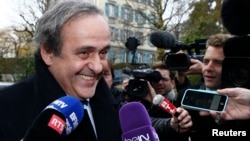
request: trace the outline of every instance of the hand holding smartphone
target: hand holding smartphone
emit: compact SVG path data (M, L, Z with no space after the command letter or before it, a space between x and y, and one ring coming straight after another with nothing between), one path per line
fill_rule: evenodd
M220 113L225 110L226 104L227 106L228 96L226 95L221 95L219 94L215 91L206 90L194 89L187 89L184 94L182 99L181 102L182 107L189 109L191 109L201 111L208 111L213 110L219 113Z

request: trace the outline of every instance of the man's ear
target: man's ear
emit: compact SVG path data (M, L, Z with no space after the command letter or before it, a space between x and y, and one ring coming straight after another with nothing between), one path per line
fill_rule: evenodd
M53 60L53 54L54 56L53 51L49 50L45 43L44 42L41 46L40 50L41 54L41 56L46 65L50 66L52 64Z
M172 86L172 88L175 88L176 85L175 80L171 80Z

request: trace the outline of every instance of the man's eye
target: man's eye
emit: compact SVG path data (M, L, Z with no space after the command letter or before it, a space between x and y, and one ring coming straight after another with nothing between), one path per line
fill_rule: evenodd
M89 53L85 52L81 52L79 55L80 57L85 59L86 58L89 56Z
M203 60L203 64L208 64L209 61L207 60Z
M102 58L106 58L108 51L102 51L100 54L101 59Z

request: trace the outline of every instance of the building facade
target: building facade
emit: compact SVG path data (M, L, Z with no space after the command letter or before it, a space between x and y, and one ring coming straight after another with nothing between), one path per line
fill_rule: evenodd
M155 62L157 56L156 49L150 42L149 38L149 34L152 32L150 23L141 15L139 11L143 10L149 17L153 10L151 6L154 4L154 0L91 0L93 1L87 0L93 3L103 10L105 14L108 19L111 31L111 46L112 46L108 56L114 63L145 63L150 64ZM135 51L131 51L126 48L125 44L129 37L134 37L139 40L140 44Z

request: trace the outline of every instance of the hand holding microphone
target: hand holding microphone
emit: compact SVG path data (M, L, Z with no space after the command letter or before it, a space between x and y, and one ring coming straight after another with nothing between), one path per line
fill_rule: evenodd
M171 127L176 130L176 131L181 133L185 132L189 130L189 127L191 127L193 123L192 122L191 117L188 112L188 111L183 108L179 107L177 108L166 98L159 94L158 94L154 97L153 102L153 104L160 107L161 108L167 112L173 115L173 116L170 123Z

